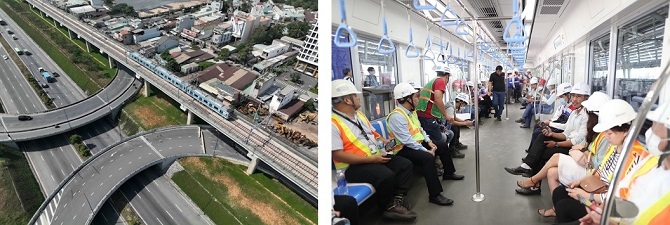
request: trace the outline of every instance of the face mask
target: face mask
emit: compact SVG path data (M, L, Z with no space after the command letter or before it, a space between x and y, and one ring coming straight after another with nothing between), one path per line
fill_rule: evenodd
M662 139L653 133L651 128L645 132L647 150L648 150L650 154L659 156L662 155L670 154L670 152L667 151L665 152L659 149L658 148L659 143L663 140Z
M559 104L564 106L567 105L567 101L563 98L559 98L558 101Z

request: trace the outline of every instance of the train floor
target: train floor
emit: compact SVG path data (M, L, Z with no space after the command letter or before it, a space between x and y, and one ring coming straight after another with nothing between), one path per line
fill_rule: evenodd
M554 223L554 218L544 218L537 213L537 209L543 209L552 207L551 197L546 180L543 181L541 195L523 196L515 193L516 182L524 177L511 175L505 171L503 167L515 167L521 165L521 158L526 156L525 151L528 147L532 130L520 128L514 121L520 118L523 112L520 104L510 104L507 121L503 112L502 121L497 121L493 118L484 119L480 129L480 170L481 192L485 196L485 200L481 202L472 202L472 197L476 191L476 174L474 129L461 129L461 142L469 147L461 152L467 156L461 159L454 159L456 174L465 175L465 179L460 181L441 181L444 189L443 195L454 200L454 204L450 206L439 206L428 202L428 193L423 176L415 171L414 182L406 200L412 210L418 214L417 219L412 222L389 221L381 218L381 213L376 209L369 210L360 216L362 224L462 224L483 225L512 224L523 225L550 224Z

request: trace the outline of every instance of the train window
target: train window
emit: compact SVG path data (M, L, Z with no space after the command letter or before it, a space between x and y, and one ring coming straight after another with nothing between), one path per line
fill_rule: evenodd
M599 38L594 40L590 42L591 56L591 88L591 92L599 91L606 92L606 86L608 74L609 64L609 51L610 37L609 33Z
M564 82L573 83L572 78L573 68L575 59L574 54L570 53L563 55L561 61L561 70L560 68L561 76L561 81Z
M372 37L361 35L358 36L358 43L357 47L358 51L359 64L363 85L363 95L366 107L365 111L368 117L372 120L382 118L392 110L393 100L391 96L392 90L397 82L397 48L395 53L389 54L382 54L377 51L377 47L380 37ZM382 46L387 48L390 46Z
M668 16L668 7L666 6L636 20L619 28L617 46L617 58L614 91L615 98L619 98L631 102L634 97L644 97L652 85L660 75L661 71L661 60L665 20Z

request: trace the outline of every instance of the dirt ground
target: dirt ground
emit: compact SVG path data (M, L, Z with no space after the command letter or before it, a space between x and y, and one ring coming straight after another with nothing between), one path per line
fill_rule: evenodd
M301 122L293 122L289 123L284 123L283 125L293 130L301 132L304 135L311 140L318 143L318 128L316 125L308 124Z

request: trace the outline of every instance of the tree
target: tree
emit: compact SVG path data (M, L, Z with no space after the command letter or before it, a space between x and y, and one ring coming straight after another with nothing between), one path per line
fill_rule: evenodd
M179 72L181 68L180 67L178 63L173 59L172 58L168 60L167 59L166 68L167 69L172 72Z
M113 4L113 0L104 0L104 3L107 5L112 6Z
M230 55L230 50L225 48L221 50L218 54L218 58L223 60L227 59Z
M198 63L198 66L200 70L203 70L215 64L215 63L208 61L205 61Z
M251 11L249 11L250 9L250 5L246 2L245 2L241 4L239 10L244 11L242 12L247 12L247 13Z
M77 134L74 134L69 137L69 139L71 144L81 143L82 142L82 138L81 136Z
M301 80L301 74L297 72L295 72L290 75L291 79L292 82L297 83Z
M311 97L305 104L304 107L311 112L315 112L316 110L315 106L314 105L314 101Z
M299 21L298 21L290 23L285 26L288 30L288 36L299 39L304 38L308 33L311 27L311 25L307 22Z
M163 60L167 60L166 61L170 59L171 57L170 52L169 54L168 50L163 51L160 55L160 56Z

